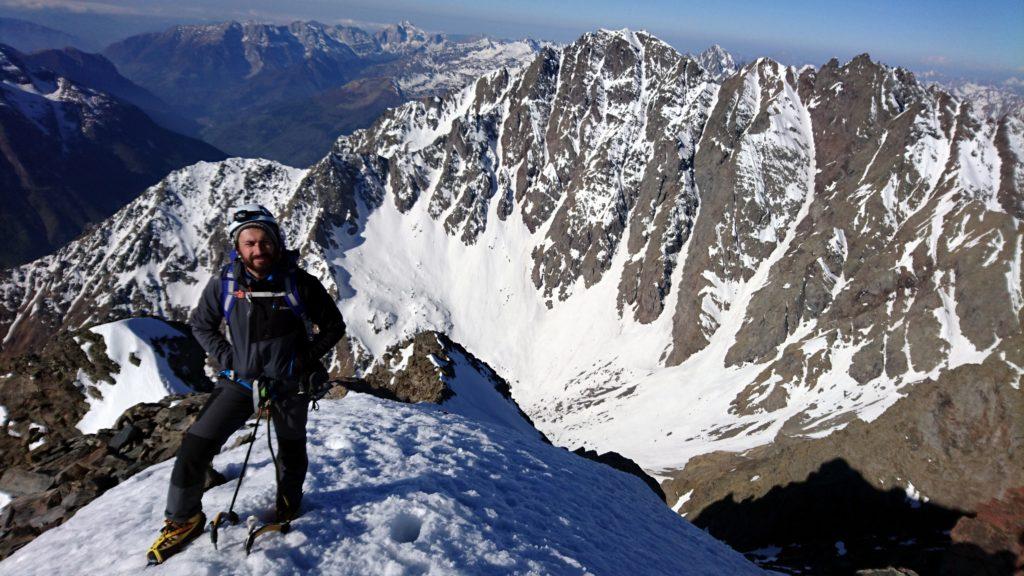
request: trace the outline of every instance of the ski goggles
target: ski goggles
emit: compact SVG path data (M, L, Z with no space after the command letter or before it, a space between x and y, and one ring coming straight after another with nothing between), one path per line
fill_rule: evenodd
M272 219L273 217L267 210L263 209L257 210L239 210L234 213L233 218L234 222L238 223L242 223L255 220L261 217L267 217Z

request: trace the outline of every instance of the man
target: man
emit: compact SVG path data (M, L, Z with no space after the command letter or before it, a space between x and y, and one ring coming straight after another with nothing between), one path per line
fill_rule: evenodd
M312 370L324 371L319 360L344 336L345 326L337 306L317 279L296 267L296 253L286 251L281 230L271 213L261 205L252 204L233 209L227 231L236 251L231 260L208 284L190 318L193 334L222 370L215 390L182 441L172 473L167 502L165 526L148 553L150 563L161 563L203 532L206 518L202 511L201 502L207 467L226 441L253 413L261 395L271 395L269 407L277 434L280 468L276 506L278 521L288 521L298 514L307 464L305 433L309 396L301 392ZM227 339L220 329L221 320L228 322ZM317 334L311 334L310 323L318 326Z

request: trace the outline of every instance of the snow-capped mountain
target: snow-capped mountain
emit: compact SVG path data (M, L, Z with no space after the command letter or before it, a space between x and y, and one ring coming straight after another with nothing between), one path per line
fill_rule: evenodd
M444 34L430 34L418 28L408 21L403 21L396 24L385 25L373 35L382 52L406 52L444 43L448 40Z
M202 159L215 160L225 157L221 152L202 142L173 133L154 124L141 110L99 91L93 90L46 69L33 67L18 51L0 44L0 127L4 131L0 151L0 201L3 205L0 221L7 232L7 241L0 253L0 267L21 263L48 252L77 236L86 225L102 220L171 171Z
M332 574L392 574L414 572L428 574L625 574L642 564L645 574L702 575L764 573L740 555L672 513L640 480L500 425L448 413L431 404L401 404L352 393L342 400L325 400L308 420L309 464L302 515L294 521L290 533L261 536L248 557L244 551L245 525L222 528L219 551L204 536L163 565L145 569L155 574L191 574L204 571L220 574L291 574L301 572ZM46 532L0 564L0 574L135 574L145 568L144 552L161 524L172 461L151 467L108 491L60 526ZM256 442L236 507L241 517L262 516L274 497L274 467L265 442ZM227 510L234 488L234 481L207 490L203 501L207 511ZM217 455L213 465L236 476L248 445L244 444ZM79 551L69 563L68 547Z
M292 245L302 249L307 265L336 294L349 327L348 362L367 372L390 347L425 329L447 334L503 375L519 405L556 445L616 450L663 477L675 475L696 456L714 451L740 452L788 439L810 443L854 424L871 423L923 383L959 386L963 366L985 365L1005 393L1019 396L1024 355L1021 253L1024 234L1024 123L1019 114L988 118L972 102L921 86L911 74L861 57L798 70L761 58L719 82L698 63L645 32L601 30L560 49L545 46L527 67L489 73L458 93L399 106L362 131L338 139L330 154L305 172L254 159L202 164L178 171L78 243L0 277L0 320L8 353L27 349L55 328L144 313L183 319L224 252L224 213L230 205L257 200L281 216ZM1024 484L1024 466L1005 466L1006 473L948 480L942 466L915 468L897 459L881 483L927 485L931 501L969 510L963 499ZM1018 458L990 443L968 447L979 462ZM897 451L903 438L873 437L865 449ZM943 462L944 441L918 446L921 456ZM996 416L996 426L1008 426L1020 415L1011 410Z
M60 49L50 49L22 55L24 62L33 69L44 68L79 85L108 95L136 106L141 109L158 124L169 130L191 136L198 132L198 126L193 122L176 115L171 110L171 106L147 90L135 84L120 74L112 63L100 54L90 53L71 47Z
M104 52L127 77L174 103L178 112L203 124L202 137L233 154L270 158L305 167L323 156L337 136L369 125L383 109L411 99L458 90L480 75L505 66L515 67L531 60L540 44L527 40L512 42L482 38L457 42L442 34L428 34L405 21L371 33L355 27L296 21L286 26L250 22L195 26L178 26L161 33L141 34L111 45Z
M502 41L483 37L457 42L448 40L425 44L398 61L371 67L364 71L364 75L394 77L397 85L411 98L420 98L428 96L441 96L451 91L460 89L484 74L504 67L516 68L530 61L543 44L527 39L515 41Z
M718 81L724 80L723 79L736 73L737 67L732 55L716 43L695 57L698 63L711 77Z
M1014 113L1019 115L1024 106L1024 91L1010 89L1006 87L989 84L982 84L966 81L955 81L946 83L949 92L960 99L968 99L972 101L988 116L995 118Z

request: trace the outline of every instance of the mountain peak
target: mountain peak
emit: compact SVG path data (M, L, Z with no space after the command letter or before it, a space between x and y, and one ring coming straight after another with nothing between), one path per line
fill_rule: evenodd
M615 30L600 28L594 36L598 38L605 37L618 38L624 40L629 43L638 50L642 48L641 36L650 36L645 30L635 31L629 28L623 28Z
M737 69L732 55L717 44L714 44L695 57L699 65L718 81L735 73Z
M445 34L429 34L425 31L417 27L406 19L396 24L387 25L378 31L375 36L381 46L392 51L418 48L425 45L443 43L446 39Z

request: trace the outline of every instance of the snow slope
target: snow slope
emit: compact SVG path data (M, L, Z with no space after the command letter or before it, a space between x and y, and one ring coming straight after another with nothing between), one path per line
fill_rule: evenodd
M427 404L407 405L353 393L341 401L323 401L321 411L311 413L309 428L310 473L305 488L304 512L288 535L271 534L258 541L250 557L243 552L244 526L227 528L217 552L205 536L166 564L146 570L147 574L453 574L629 574L642 568L643 574L758 574L762 572L735 552L674 514L638 479L501 426L473 421ZM0 564L0 575L65 574L135 574L145 567L145 552L160 525L171 461L154 466L109 491L61 526L44 534ZM273 469L261 429L237 507L242 517L264 514L273 505ZM238 475L245 446L240 446L218 455L213 464L232 478ZM227 508L234 485L230 483L209 490L203 501L208 513Z
M495 388L495 383L482 371L476 368L465 354L457 350L451 351L451 367L454 372L454 377L444 379L455 395L441 404L444 410L480 421L496 423L513 429L527 436L538 437L537 429L522 416L517 405L510 399L501 396Z
M119 365L120 371L113 375L114 383L102 381L94 382L80 369L75 384L82 387L94 386L101 394L100 399L87 394L86 399L91 409L76 426L83 433L94 433L103 428L111 428L123 412L130 407L142 402L155 402L170 394L179 394L191 392L191 388L178 377L170 367L166 358L154 349L154 341L164 338L179 338L184 335L161 320L150 318L131 318L94 327L89 330L103 337L108 357Z

